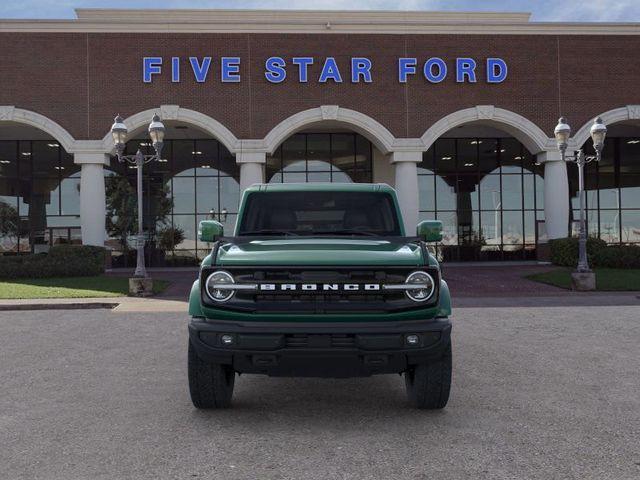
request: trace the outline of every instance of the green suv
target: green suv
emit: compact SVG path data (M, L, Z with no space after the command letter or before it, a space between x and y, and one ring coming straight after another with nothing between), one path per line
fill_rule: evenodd
M189 312L192 318L189 328L188 375L192 402L198 408L221 408L230 406L236 373L266 374L272 376L349 377L396 373L404 374L408 398L418 408L439 409L445 406L449 397L452 361L451 347L450 294L438 263L425 244L441 240L442 224L436 220L418 223L415 237L406 235L394 189L384 184L270 184L252 186L243 193L234 235L225 237L221 223L203 220L199 227L199 240L212 243L212 251L202 262L200 273L191 290Z

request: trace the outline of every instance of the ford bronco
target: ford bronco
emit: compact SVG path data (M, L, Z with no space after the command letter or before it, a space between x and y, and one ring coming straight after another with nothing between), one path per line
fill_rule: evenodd
M200 241L212 243L212 251L203 261L190 295L189 312L192 318L189 325L188 371L191 399L196 408L224 408L231 404L236 373L261 374L276 376L348 377L395 373L404 374L408 398L417 408L442 409L448 401L451 381L452 355L451 351L450 294L437 260L429 251L427 242L441 241L442 224L436 220L419 222L415 236L406 236L394 188L382 184L308 184L254 185L244 191L233 236L225 236L221 224L212 220L199 222Z

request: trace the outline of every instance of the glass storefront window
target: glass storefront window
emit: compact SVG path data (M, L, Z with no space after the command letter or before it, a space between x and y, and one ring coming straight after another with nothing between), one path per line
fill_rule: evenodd
M161 261L170 266L182 266L193 265L211 250L206 244L201 245L196 236L198 221L205 219L213 219L224 222L227 233L232 233L239 201L239 172L233 155L221 144L213 139L177 140L167 139L162 154L163 160L146 164L143 173L145 230L149 231L152 239L146 251L148 264L152 266L162 265ZM180 228L183 232L184 240L170 251L162 251L158 245L159 235L167 228ZM135 192L136 170L112 160L110 170L105 170L105 177L125 177ZM127 258L122 254L118 239L111 239L106 243L117 252L115 266L135 266L135 257ZM127 143L127 151L135 152L141 143L144 153L151 153L152 147L148 145L148 140L140 139ZM168 203L163 199L165 195L169 202L167 214L163 217L161 206Z
M435 170L438 175L443 176L450 174L454 174L457 172L456 163L456 139L443 138L436 141L434 145L435 155ZM469 145L469 149L473 149L470 143L473 140L465 139Z
M640 141L636 138L607 136L601 162L588 164L585 170L585 181L588 227L589 234L600 238L610 243L639 243L640 239L636 233L640 223L632 223L638 219L636 212L640 205ZM579 217L578 174L575 164L568 164L568 171L571 205L571 219L574 225L573 230L576 230ZM593 150L590 139L583 147L587 153Z
M331 153L332 147L330 134L311 134L307 136L306 153L307 167L308 171L314 171L329 172L331 169ZM340 156L336 151L337 158L333 160L337 162ZM338 144L337 139L334 139Z
M502 195L503 209L516 210L522 210L523 206L523 179L521 175L509 174L502 174Z
M419 211L430 211L435 210L435 184L434 175L428 174L423 174L418 177L419 199ZM423 170L424 172L428 172L428 170Z
M501 183L499 173L482 177L479 186L481 198L481 208L484 210L491 210L500 209L502 204L501 193Z
M16 141L2 140L0 144L0 214L4 217L0 220L11 225L10 231L0 239L0 252L22 253L46 251L52 244L70 242L71 231L77 231L79 224L79 166L73 165L73 158L54 140L24 140Z
M622 235L621 241L625 243L640 243L640 210L623 210L621 214L621 221L620 219Z
M276 183L332 182L336 183L355 182L372 182L372 145L366 138L354 133L300 133L290 137L270 156L268 156L265 169L267 182Z
M599 212L599 225L600 237L608 243L618 243L620 240L620 214L619 210L605 210L601 209Z
M418 167L420 202L420 218L439 218L444 224L443 254L446 260L491 260L532 258L537 243L536 220L544 217L544 190L543 169L535 165L535 157L530 154L518 140L510 138L440 138L424 156Z

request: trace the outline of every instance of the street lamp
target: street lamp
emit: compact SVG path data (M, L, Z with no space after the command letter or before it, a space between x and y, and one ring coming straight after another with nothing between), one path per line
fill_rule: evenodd
M596 156L586 156L581 148L573 154L566 154L571 132L571 128L564 117L562 117L555 128L554 132L558 147L561 153L563 161L570 161L576 163L578 167L579 191L580 211L579 234L579 258L576 273L591 273L588 263L586 244L587 244L587 235L585 213L584 168L585 165L593 161L599 162L600 161L607 129L600 117L596 117L590 131Z
M142 169L144 164L156 160L160 160L163 144L165 132L165 128L158 115L154 114L148 128L148 132L151 139L155 152L153 155L144 155L139 148L135 155L125 155L124 153L128 130L121 116L117 115L111 128L111 132L116 150L116 154L119 162L126 162L134 165L137 170L137 196L138 218L138 233L136 238L137 260L134 277L142 278L146 278L147 274L145 266L144 253L143 216L143 198Z
M209 214L209 218L212 220L216 220L216 215L219 222L225 223L227 219L228 213L228 211L224 206L218 215L215 210L214 208L210 209Z

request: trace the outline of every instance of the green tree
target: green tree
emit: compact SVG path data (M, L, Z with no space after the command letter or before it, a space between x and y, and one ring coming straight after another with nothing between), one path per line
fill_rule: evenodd
M128 240L129 236L137 234L137 192L126 177L120 176L112 176L107 178L105 184L107 205L106 206L106 229L112 237L118 238L123 251L129 250ZM151 217L144 220L150 239L154 239L156 234L156 224L166 224L169 215L173 207L173 200L166 185L153 188L151 192L144 192L145 196L151 195Z
M15 238L16 242L17 242L20 235L20 218L17 209L11 205L3 201L0 201L0 237L4 237Z

